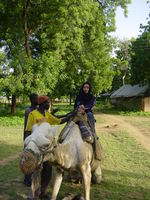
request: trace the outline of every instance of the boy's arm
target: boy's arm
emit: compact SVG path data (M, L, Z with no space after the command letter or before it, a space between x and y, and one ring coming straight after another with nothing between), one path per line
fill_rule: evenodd
M25 132L27 135L30 135L32 130L32 126L34 125L33 122L33 118L32 113L29 113L28 120L27 118L27 123L26 127Z

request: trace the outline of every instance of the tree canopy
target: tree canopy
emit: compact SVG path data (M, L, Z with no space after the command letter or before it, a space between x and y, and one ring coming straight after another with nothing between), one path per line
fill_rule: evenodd
M130 76L131 65L130 62L131 58L130 51L132 39L131 40L125 39L127 40L119 40L117 45L117 49L115 51L115 58L114 56L113 60L114 78L112 84L112 90L118 89L121 86L125 84L130 83L131 74Z
M0 0L0 15L1 19L0 28L0 43L2 51L5 53L5 64L1 64L1 74L0 78L1 86L1 91L5 92L7 96L12 95L16 97L25 94L35 91L39 93L63 95L74 94L84 80L88 80L92 83L95 94L112 87L111 86L113 75L112 61L110 54L112 50L112 44L113 40L109 34L112 30L115 30L115 13L117 6L121 6L127 14L127 5L132 1L128 0L114 0L116 1L107 0L91 1L87 0L83 1L78 0L37 0L15 0L11 1L7 0Z
M141 83L142 84L150 84L150 21L148 21L148 23L146 26L142 26L141 24L141 30L142 32L136 40L132 42L131 57L131 80L133 84Z

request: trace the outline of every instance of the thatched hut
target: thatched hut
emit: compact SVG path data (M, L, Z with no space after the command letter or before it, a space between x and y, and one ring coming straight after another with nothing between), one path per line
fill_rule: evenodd
M110 96L112 104L116 105L117 107L124 108L130 110L135 110L150 111L150 90L147 84L143 86L138 84L133 86L128 84L126 84L117 90Z

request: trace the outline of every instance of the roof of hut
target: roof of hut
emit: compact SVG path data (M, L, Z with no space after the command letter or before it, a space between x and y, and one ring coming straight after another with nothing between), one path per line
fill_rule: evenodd
M144 86L137 84L138 85L133 85L133 86L129 84L126 84L124 85L117 90L113 92L113 94L109 97L113 98L128 97L132 97L145 96L145 94L147 94L148 89L148 85L144 85Z

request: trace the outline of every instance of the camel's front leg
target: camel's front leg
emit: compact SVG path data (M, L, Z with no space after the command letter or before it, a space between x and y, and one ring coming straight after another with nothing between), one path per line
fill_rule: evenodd
M31 200L37 200L38 198L39 197L41 184L40 185L41 181L41 169L38 169L34 171L32 175L32 183L28 196L28 198L26 199Z
M62 177L63 171L59 169L57 169L57 172L55 177L54 180L53 188L52 193L51 200L56 200L57 196L58 193L62 182Z
M90 191L91 177L91 169L90 165L85 165L87 166L83 166L81 169L81 172L83 176L84 190L84 196L85 200L90 200Z

